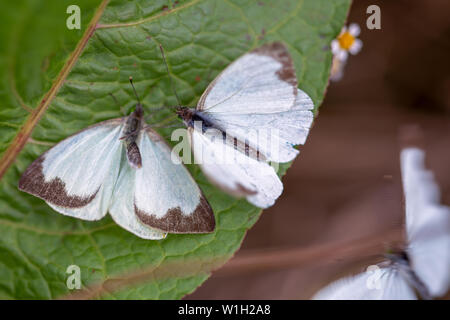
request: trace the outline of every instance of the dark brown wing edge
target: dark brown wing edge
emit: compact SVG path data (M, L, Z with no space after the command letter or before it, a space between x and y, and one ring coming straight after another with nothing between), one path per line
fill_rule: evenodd
M293 61L285 45L279 42L275 42L266 44L250 52L252 53L271 57L282 64L282 68L277 72L279 79L288 83L293 86L294 94L296 97L297 93L297 81L296 74Z
M154 215L144 212L135 206L135 212L140 221L149 226L168 233L212 233L215 229L215 218L211 207L202 193L201 195L199 203L195 210L189 215L184 215L179 207L169 209L163 217L159 219Z
M67 208L80 208L85 206L91 202L96 196L100 187L91 195L85 197L73 196L69 196L66 191L64 182L60 178L55 178L49 182L45 182L45 178L43 174L43 169L42 164L48 151L46 151L29 166L22 175L19 181L18 186L19 190L26 192L42 199L54 205ZM118 118L101 122L88 127L70 136L63 140L64 141L84 131L101 125L120 124L123 118Z

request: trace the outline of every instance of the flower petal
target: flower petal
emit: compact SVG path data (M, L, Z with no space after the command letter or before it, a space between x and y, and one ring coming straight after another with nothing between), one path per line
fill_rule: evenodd
M357 54L361 49L363 45L362 41L359 39L355 39L352 45L349 49L349 52L353 55Z
M349 28L349 32L353 37L357 37L360 33L360 28L358 24L354 23L350 24Z
M331 50L333 54L334 55L338 53L340 49L339 41L335 39L333 41L332 39L331 46Z
M336 55L338 59L344 62L347 60L348 56L348 52L345 50L340 50Z

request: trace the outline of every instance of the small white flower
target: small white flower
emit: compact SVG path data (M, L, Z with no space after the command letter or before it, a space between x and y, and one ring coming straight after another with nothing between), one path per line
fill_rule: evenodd
M346 27L343 28L339 36L331 42L331 47L333 55L338 59L344 63L348 57L348 51L353 55L357 54L361 49L363 44L361 40L356 37L360 34L360 28L357 23L352 23L348 28Z

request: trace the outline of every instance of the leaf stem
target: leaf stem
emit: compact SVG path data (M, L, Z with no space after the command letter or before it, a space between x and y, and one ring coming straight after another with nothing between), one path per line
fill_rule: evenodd
M239 255L232 259L220 269L216 272L217 276L232 276L230 275L253 273L259 271L264 271L294 268L300 267L306 263L312 265L319 263L324 263L349 259L373 256L381 257L387 246L402 240L403 234L403 230L399 228L395 228L382 233L350 241L327 244L319 244L311 247L285 248L264 250L251 252Z
M87 29L57 77L49 91L45 95L36 108L32 110L32 111L8 148L0 159L0 180L14 161L27 142L34 128L51 103L73 67L80 56L88 41L96 29L97 24L109 0L103 0L102 2L96 11Z

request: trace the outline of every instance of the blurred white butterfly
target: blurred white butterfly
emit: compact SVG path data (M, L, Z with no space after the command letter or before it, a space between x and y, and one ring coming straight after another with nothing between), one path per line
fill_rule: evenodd
M448 290L450 285L450 207L440 205L440 193L431 171L425 169L424 162L425 154L423 150L416 148L406 148L401 153L401 164L406 213L406 223L407 245L404 251L394 254L385 255L389 259L381 264L375 279L376 287L371 285L371 278L375 276L373 270L350 277L339 280L320 290L313 298L318 300L325 299L345 300L350 299L385 299L389 300L400 299L417 299L417 295L423 299L443 296Z
M232 195L246 197L248 201L256 206L264 208L271 206L282 192L283 186L274 169L268 162L280 163L291 161L300 153L294 146L304 144L313 120L313 112L314 104L308 95L297 87L297 80L293 62L285 46L280 43L271 43L263 46L243 55L226 68L207 88L201 97L196 108L178 107L177 112L187 126L194 157L207 177L215 184Z
M213 232L215 225L214 215L211 208L198 186L183 164L171 162L171 149L156 132L143 124L143 107L139 101L135 110L127 117L104 121L89 127L65 139L43 154L30 165L23 174L19 182L19 189L43 199L55 210L63 214L85 220L98 220L104 217L108 211L116 223L125 229L144 239L163 239L167 233L200 233Z

